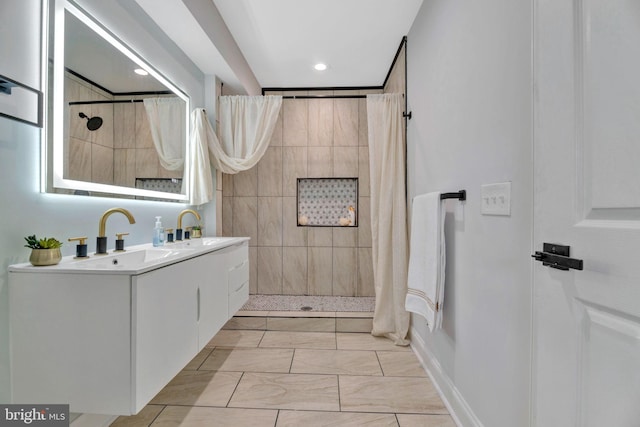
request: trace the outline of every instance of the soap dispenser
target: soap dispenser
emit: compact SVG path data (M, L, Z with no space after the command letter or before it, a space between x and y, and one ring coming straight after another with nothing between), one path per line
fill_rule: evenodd
M153 240L153 246L156 247L163 246L164 244L164 230L161 223L161 217L157 215L154 229Z

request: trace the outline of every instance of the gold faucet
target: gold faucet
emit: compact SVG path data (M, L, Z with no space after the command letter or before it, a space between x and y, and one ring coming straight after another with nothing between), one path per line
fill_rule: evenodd
M134 224L135 220L132 214L127 210L123 208L112 208L104 212L100 220L99 225L99 232L98 237L106 237L106 222L108 217L112 214L118 212L124 214L128 219L130 224Z
M199 213L194 210L190 209L185 209L179 213L178 218L177 225L177 229L182 229L182 219L185 214L190 213L194 215L199 222L201 219Z

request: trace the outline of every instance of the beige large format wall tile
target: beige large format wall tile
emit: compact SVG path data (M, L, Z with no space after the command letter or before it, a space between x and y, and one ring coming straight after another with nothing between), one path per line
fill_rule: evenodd
M334 120L334 99L313 99L308 101L309 109L309 146L333 146Z
M135 162L136 150L125 148L120 149L116 148L114 151L114 184L116 185L134 187L135 185Z
M249 283L250 287L250 294L257 294L258 286L257 288L258 273L257 250L257 246L249 246L249 255L250 279Z
M262 373L245 373L228 405L230 407L277 409L312 410L339 411L340 407L337 376L333 375L278 374Z
M336 332L364 333L370 333L373 328L372 322L372 318L336 318Z
M136 119L135 124L136 148L153 148L154 146L149 123L145 109L143 103L135 103L135 115Z
M308 147L308 177L333 177L333 147Z
M233 180L235 175L227 174L222 173L222 186L223 196L226 197L230 197L234 196Z
M283 231L282 197L258 197L258 237L257 246L282 246L283 241L282 237Z
M394 414L357 413L316 411L280 411L276 427L297 427L301 426L310 427L332 426L351 427L398 427Z
M131 104L118 103L113 105L114 111L114 148L124 148L133 149L136 145L135 133L136 125L135 105Z
M307 163L308 151L307 147L283 147L283 163L282 167L283 187L283 196L297 196L297 179L307 177L308 172Z
M333 247L354 247L358 246L357 241L358 235L358 231L359 227L334 227L329 229L331 229L333 233Z
M361 197L369 197L370 193L369 152L368 147L358 147L358 178L359 176L358 185L358 195Z
M156 148L140 148L136 150L136 178L152 178L157 177L159 164Z
M330 227L308 227L308 234L309 246L320 247L329 247L333 246L333 229Z
M329 295L335 293L352 295L371 294L373 284L364 285L370 276L367 269L359 280L359 260L363 254L349 249L347 258L334 259L333 248L371 247L369 203L369 163L367 141L366 100L351 98L339 99L285 99L267 153L255 168L235 175L224 175L222 179L222 235L251 237L250 247L254 248L250 293L271 293ZM297 179L307 177L331 177L337 176L358 177L360 202L358 208L359 228L298 227ZM362 91L345 90L336 92L341 95L361 94ZM332 95L335 91L312 91L313 94ZM307 95L306 91L285 93L289 95ZM257 251L256 246L269 249ZM274 248L281 248L277 256Z
M91 181L92 153L92 144L85 140L70 138L69 145L68 161L69 165L67 178L82 181Z
M298 214L296 202L296 197L283 197L283 213L282 217L283 221L283 242L284 246L288 246L303 247L305 255L306 257L306 247L308 243L308 227L297 226Z
M228 237L233 236L233 207L234 197L226 197L222 196L222 235ZM223 195L225 194L223 190Z
M358 157L359 152L358 147L334 147L333 177L358 177L359 162Z
M69 137L83 140L91 143L91 133L86 126L87 120L78 116L81 112L90 117L91 117L91 105L69 105Z
M283 166L282 151L282 147L269 147L261 160L257 165L258 173L258 196L282 196L283 178L282 172Z
M358 144L360 146L368 146L368 125L367 116L366 99L359 99L358 106L359 125Z
M233 176L233 186L234 196L241 197L258 196L258 183L257 166L250 169L238 173Z
M283 146L308 146L308 101L304 99L300 100L292 99L285 99L283 102Z
M332 273L333 265L332 254L333 250L329 247L308 247L308 287L310 295L332 295Z
M233 227L232 231L234 236L241 236L250 237L249 246L257 246L257 239L258 235L257 230L257 221L258 201L257 197L235 197L233 200Z
M283 108L281 108L278 117L270 142L270 146L283 146Z
M356 296L357 276L357 248L339 248L333 247L333 282L332 295L349 296Z
M359 139L358 120L359 116L358 107L358 99L335 99L334 106L334 146L357 146L359 143Z
M307 284L307 251L305 247L283 247L283 293L286 295L304 295L308 293Z
M359 200L358 225L358 247L372 247L371 232L371 222L370 218L371 216L370 197L361 197Z
M92 164L91 171L92 169L91 177L92 182L107 184L113 184L114 152L113 148L101 146L97 144L93 144L92 149Z
M282 282L283 278L282 273L282 265L283 261L282 256L283 247L258 247L258 293L263 294L282 294Z
M92 141L97 144L107 147L114 148L114 111L113 109L115 104L97 104L92 106L92 112L93 116L98 116L103 119L103 123L101 127L95 131L91 132Z
M375 296L375 287L373 274L372 255L372 248L358 248L358 273L357 296Z

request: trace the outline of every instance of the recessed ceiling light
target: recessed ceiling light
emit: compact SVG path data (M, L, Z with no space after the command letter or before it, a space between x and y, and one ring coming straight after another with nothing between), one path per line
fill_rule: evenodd
M323 71L327 69L327 65L323 63L317 63L314 67L315 70L319 71Z
M135 73L141 75L141 76L145 76L149 74L148 73L146 70L139 68L138 68L134 70Z

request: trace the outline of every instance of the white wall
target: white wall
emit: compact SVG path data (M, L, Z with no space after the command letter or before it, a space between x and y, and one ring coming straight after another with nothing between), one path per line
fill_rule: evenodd
M113 247L116 231L129 231L126 241L127 245L151 242L155 216L160 214L166 227L175 227L178 212L186 207L182 204L43 194L39 192L40 166L40 129L0 117L0 402L9 402L9 338L7 284L7 265L28 261L29 250L24 247L23 235L35 234L41 236L54 236L64 241L69 237L84 235L89 236L89 252L94 251L99 218L106 209L117 206L129 209L136 218L136 224L130 226L124 216L114 215L108 219L107 233L110 238L109 248ZM151 21L132 6L134 2L82 0L80 4L142 55L192 97L192 107L204 106L204 77L177 48L162 37ZM40 0L2 0L0 16L8 17L2 25L0 74L18 73L17 79L27 75L27 83L39 88L40 40ZM64 243L62 255L73 255L75 248L74 244ZM41 352L46 358L46 348ZM211 230L216 229L211 221ZM207 221L216 219L213 215Z
M448 201L446 222L447 260L443 329L430 334L421 316L412 316L413 343L463 424L499 427L525 426L529 424L531 317L532 151L531 25L531 3L505 0L470 2L443 0L425 0L408 36L408 109L414 114L408 125L408 175L409 197L426 192L467 190L468 202ZM480 184L512 181L512 212L509 217L480 215Z

